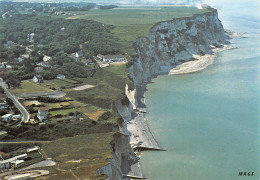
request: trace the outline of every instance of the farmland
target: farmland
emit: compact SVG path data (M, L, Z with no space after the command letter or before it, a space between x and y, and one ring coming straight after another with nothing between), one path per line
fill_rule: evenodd
M116 27L112 31L121 41L122 48L121 51L126 52L130 54L134 54L134 50L132 45L135 41L137 37L144 36L148 37L150 28L157 22L162 21L170 20L174 18L178 18L191 16L194 14L205 13L203 12L212 11L209 9L204 9L200 10L195 7L186 7L167 7L148 8L150 7L142 8L118 8L107 10L92 9L92 10L85 12L80 12L80 15L72 16L66 19L79 19L94 20L106 24L113 25Z

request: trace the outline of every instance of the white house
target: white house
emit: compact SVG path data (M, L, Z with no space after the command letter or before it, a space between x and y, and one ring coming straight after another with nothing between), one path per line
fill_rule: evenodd
M58 74L57 77L57 79L61 79L64 80L66 78L65 75L61 74Z
M33 77L32 81L36 83L40 83L44 81L43 77L41 76L43 75L37 75Z
M4 114L6 115L2 116L2 120L7 122L8 121L12 120L12 116L14 115L10 114Z
M81 51L79 51L75 53L75 56L78 58L83 57L83 52Z
M4 161L0 161L0 169L10 169L11 167L11 162L7 160L2 160Z
M13 115L12 119L15 120L19 120L23 117L20 115Z
M51 59L51 57L50 56L46 56L46 54L43 58L43 61L46 62L50 61Z
M6 65L6 70L8 71L12 71L12 66L10 65Z
M11 163L14 168L18 168L24 166L25 165L25 161L23 160L14 160L16 161L12 161L12 163Z
M48 113L49 115L48 108L46 107L40 107L38 110L37 116L41 123L42 122L45 120L47 120Z
M103 56L104 57L102 54L98 54L97 57L98 58L101 60L103 60Z
M103 62L111 63L112 62L124 62L125 60L124 56L120 55L105 55L103 58Z

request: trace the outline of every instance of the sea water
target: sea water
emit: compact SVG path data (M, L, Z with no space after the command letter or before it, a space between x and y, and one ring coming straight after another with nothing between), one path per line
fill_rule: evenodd
M192 74L180 75L160 76L152 81L155 82L148 85L148 90L145 95L147 108L148 108L147 120L154 134L162 148L169 150L165 152L144 152L141 159L141 169L144 176L152 180L229 180L244 179L256 180L260 179L260 6L258 1L225 1L222 0L218 1L208 1L207 3L217 8L224 27L239 32L247 32L249 37L245 38L230 40L234 46L239 48L218 53L216 58L214 64L202 71ZM240 177L238 172L246 172L250 175L254 172L253 176L247 176Z

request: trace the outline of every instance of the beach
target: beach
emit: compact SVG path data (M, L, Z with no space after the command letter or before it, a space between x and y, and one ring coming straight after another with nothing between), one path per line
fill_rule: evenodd
M229 45L225 45L221 48L219 48L213 49L213 53L211 54L205 54L204 56L198 55L193 55L193 58L196 60L186 62L179 65L172 69L171 70L169 73L169 75L178 74L183 74L192 73L200 71L204 69L210 65L214 63L214 60L217 52L220 52L226 50L234 49L235 48Z

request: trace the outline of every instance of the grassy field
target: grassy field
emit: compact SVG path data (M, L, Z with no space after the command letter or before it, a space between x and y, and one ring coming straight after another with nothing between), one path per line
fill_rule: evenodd
M212 10L206 9L199 10L195 7L178 7L168 7L148 8L150 7L142 8L118 8L107 10L92 9L92 10L85 12L81 12L81 15L71 16L66 19L81 19L94 20L106 24L115 25L115 29L113 31L121 40L122 52L126 52L133 55L134 51L132 45L135 41L137 37L142 36L149 36L149 30L156 22L170 20L174 18L178 18L191 16L195 14L203 13Z
M47 87L49 88L62 89L66 89L71 88L77 85L78 84L80 84L80 82L70 79L61 80L59 79L54 79L52 80L47 80L42 83L41 82L41 86Z
M80 110L74 109L63 109L61 110L51 111L49 112L52 116L59 115L59 114L65 116L70 114L68 113L75 113L79 111Z
M26 81L22 82L20 87L9 91L16 96L19 96L24 94L35 93L37 93L48 92L53 91L49 89L41 86L35 83L29 81Z
M59 173L55 174L50 174L52 175L46 177L46 179L67 179L73 176L72 173L76 175L80 179L96 179L100 178L100 175L96 176L95 173L97 168L107 165L109 163L108 159L112 158L110 142L112 141L113 137L113 133L102 133L98 134L83 135L67 138L63 138L49 143L44 145L43 149L47 155L49 157L53 158L57 163L56 168L64 170Z
M126 69L126 64L120 65L114 64L110 64L110 66L105 68L105 70L106 70L113 73L117 75L121 75L119 76L125 75L127 74Z

